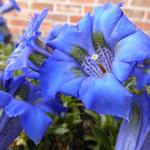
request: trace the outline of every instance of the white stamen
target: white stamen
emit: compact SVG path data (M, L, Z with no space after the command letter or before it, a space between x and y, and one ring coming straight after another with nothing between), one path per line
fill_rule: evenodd
M91 57L92 60L97 60L98 58L98 54L93 54Z

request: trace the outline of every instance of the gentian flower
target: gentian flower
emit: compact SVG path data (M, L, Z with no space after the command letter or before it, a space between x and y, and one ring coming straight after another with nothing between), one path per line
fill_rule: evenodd
M41 32L38 31L42 22L47 15L48 13L48 9L44 9L41 14L35 14L28 26L26 30L21 38L21 42L20 43L13 52L10 56L7 62L6 69L5 67L4 75L5 79L8 79L12 77L14 71L17 70L22 70L22 71L27 77L34 78L38 79L38 69L39 67L42 63L50 54L50 48L46 47L45 46L38 38L40 37Z
M5 81L1 77L0 88L0 108L4 109L3 110L3 113L0 119L0 149L2 149L7 148L10 143L19 135L22 130L23 129L29 137L31 139L37 144L40 142L49 126L52 124L52 119L45 113L49 113L52 115L56 115L66 110L59 102L59 100L57 99L44 102L41 98L41 91L39 87L25 80L24 76L17 76L19 77L10 78L9 80Z
M123 120L119 133L117 138L117 142L115 148L115 150L129 150L127 149L134 150L148 150L149 148L149 142L150 124L150 97L145 93L141 96L134 96L133 107L130 116L129 121L125 120Z
M4 3L0 2L0 33L1 34L0 38L0 42L10 43L11 37L12 37L10 31L9 31L5 20L2 15L10 11L16 9L14 10L20 11L20 9L18 5L15 0L9 0L9 3L3 4Z
M130 21L123 13L121 9L121 4L116 5L109 3L99 7L95 8L92 16L88 13L76 26L66 25L57 27L51 32L47 41L47 45L55 49L54 53L44 62L40 69L40 77L41 85L45 99L52 98L59 92L79 98L84 104L87 109L91 109L101 114L105 114L119 116L127 119L129 115L132 95L128 91L123 85L124 81L129 77L137 62L143 60L148 57L150 57L150 39Z
M19 6L15 0L9 0L9 3L5 4L4 4L0 2L0 14L2 15L14 9L18 11L20 11L20 7ZM5 21L1 15L0 20L0 24L6 23L5 22Z

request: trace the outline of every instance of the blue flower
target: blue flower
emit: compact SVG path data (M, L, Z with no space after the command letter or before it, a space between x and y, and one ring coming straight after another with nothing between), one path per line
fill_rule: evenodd
M0 107L4 110L3 115L4 113L5 118L10 118L11 121L14 117L14 121L18 118L16 125L23 129L29 137L31 139L37 144L40 142L49 126L52 124L52 119L45 113L50 113L51 115L55 115L61 113L61 112L66 110L60 103L58 99L46 101L46 102L42 100L41 96L41 92L40 88L36 85L32 84L28 81L27 82L23 76L18 76L20 77L15 77L10 79L4 82L2 77L0 77ZM8 146L18 135L21 131L18 133L18 129L15 134L14 132L13 139L10 139L11 135L5 134L5 138L3 134L0 134L0 139L6 139L5 144ZM4 132L2 129L4 128L5 132L8 133L12 130L14 130L10 126L7 122L5 123L2 118L2 120L0 123L0 132ZM0 147L4 146L5 145L0 145Z
M20 7L19 6L15 0L9 0L9 3L6 4L0 3L0 13L3 14L8 12L14 9L18 11L20 11Z
M12 77L14 71L17 70L22 70L23 73L28 77L30 77L38 79L38 69L39 67L42 63L50 54L50 53L42 42L38 39L40 36L41 32L38 31L42 22L47 15L48 13L48 9L44 9L41 14L35 14L28 26L26 30L21 38L21 42L20 43L12 53L9 58L5 69L4 74L5 79L8 79Z
M149 146L149 142L150 124L150 97L144 93L142 96L134 96L133 107L132 112L131 112L129 121L125 120L123 120L119 133L118 138L117 136L117 141L116 145L115 150L129 150L127 149L136 150L147 150Z
M132 96L123 85L123 83L129 76L133 70L137 62L142 60L150 56L150 40L141 30L137 29L135 25L129 21L129 19L125 16L120 8L120 4L116 5L109 3L99 7L95 8L92 16L88 13L76 26L66 25L57 27L51 32L47 41L47 45L55 49L54 53L44 62L40 70L40 76L41 86L43 90L43 95L46 99L51 97L54 98L57 93L60 92L77 97L83 102L87 109L91 109L101 114L107 114L121 117L128 118L130 110L131 100Z
M16 10L20 11L20 7L19 6L15 0L9 0L10 4L12 5L12 9L16 9Z

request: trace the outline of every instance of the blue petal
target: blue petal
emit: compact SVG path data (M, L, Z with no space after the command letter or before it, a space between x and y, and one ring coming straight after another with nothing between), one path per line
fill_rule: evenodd
M40 70L40 78L43 96L46 98L55 98L56 93L59 91L61 85L68 81L77 77L78 75L75 74L72 70L73 68L77 68L78 67L76 63L61 61L57 61L53 59L50 56L50 58L46 60Z
M122 81L127 80L130 75L132 72L135 65L135 62L128 63L124 62L118 61L114 59L114 60L112 64L112 71L116 78L122 82Z
M58 25L53 28L52 29L49 34L46 40L46 44L47 43L52 40L56 38L57 38L57 37L63 29L65 27L62 25Z
M24 44L20 44L13 52L10 56L7 62L6 69L5 67L4 74L4 78L7 79L11 78L13 74L13 73L15 70L19 70L23 68L26 68L27 66L27 60L29 56L33 51L33 50L28 47L24 47L26 46Z
M21 123L23 128L29 137L30 138L37 144L39 143L44 136L45 133L50 125L51 123L52 125L52 120L40 109L33 106L28 110L28 111L21 115Z
M117 60L121 61L126 62L141 61L147 58L150 58L150 38L143 33L142 31L139 31L123 39L116 45L115 50L115 56Z
M115 79L113 75L109 73L110 74L105 74L103 77L99 78L95 78L89 77L85 80L82 82L80 90L80 98L84 104L87 109L91 109L101 114L113 115L125 118L127 119L129 114L131 101L131 97L132 97L130 93Z
M27 47L31 47L30 48L43 54L46 56L49 56L50 55L49 52L38 44L38 40L37 39L41 34L42 33L38 31L43 21L47 15L48 13L48 9L44 9L40 14L35 14L28 26L25 31L22 37L21 38L21 42L25 44Z
M92 33L92 19L90 15L91 14L87 14L79 23L77 26L73 26L65 25L57 37L51 41L50 40L47 44L51 46L56 49L59 49L65 52L70 53L74 48L75 47L80 47L85 50L90 54L94 53L94 49L92 45L92 37L91 39Z
M61 51L56 49L53 53L54 54L50 57L58 61L72 62L75 62L75 60L67 54Z
M147 149L149 146L149 141L150 123L150 99L147 95L143 95L139 97L134 97L133 109L131 114L130 116L130 120L128 121L124 120L121 126L118 137L117 136L116 150L128 150L130 146L130 149L143 150L147 150Z
M37 106L46 112L48 112L54 115L58 114L62 112L65 112L67 109L61 105L60 100L58 99L53 99L55 100L41 101L41 102L37 104Z
M20 134L22 130L20 123L20 122L19 118L9 118L4 112L1 117L0 115L0 149L3 150L9 149L8 148L13 141L14 143L14 141Z
M31 78L37 80L39 79L39 73L35 71L31 70L33 69L27 68L23 68L21 69L24 74L27 78Z
M100 20L101 16L108 8L112 6L112 4L110 3L108 3L104 5L99 7L95 7L93 13L93 32L100 32L101 34L101 21Z
M92 39L92 29L93 21L91 16L88 12L85 17L82 19L81 20L78 24L78 28L79 32L80 32L84 35L82 35L85 40L87 41L88 49L85 50L87 50L89 54L93 54L94 53L94 49Z
M124 38L138 31L137 30L137 29L135 25L124 15L122 15L122 16L117 23L112 32L110 36L110 41L109 41L114 48L115 44ZM125 26L125 30L124 28Z
M23 101L20 101L13 99L4 109L6 113L9 117L13 117L20 116L20 118L21 124L23 128L29 137L30 138L37 144L40 142L49 126L52 122L52 120L46 115L44 111L39 108L35 105L36 106L33 106Z
M14 8L15 9L19 11L20 11L20 7L19 6L15 0L9 0L12 4Z
M100 12L96 14L95 13L95 17L96 15L98 16L94 18L96 19L94 22L94 32L99 32L104 35L105 40L111 49L112 48L113 48L112 42L111 35L113 31L113 30L121 17L122 17L123 13L121 9L120 10L120 6L112 4L111 2L108 6L108 4L103 6L103 7L99 9Z
M24 40L28 43L29 41L29 43L34 39L38 37L39 37L40 33L39 31L38 31L41 25L41 24L47 15L48 13L48 9L44 9L41 13L42 14L35 14L28 26L25 32L24 33L23 38L22 36L22 41L24 41Z
M0 91L0 106L1 108L5 108L5 106L6 106L10 103L13 98L12 96L3 91Z
M21 85L25 80L25 77L23 76L19 76L12 78L8 80L4 80L3 83L4 89L8 91L10 93L8 94L14 95L14 94L16 91Z
M6 113L9 117L15 117L20 115L26 112L30 109L30 104L27 103L23 101L15 100L14 98L12 99L11 100L11 101L4 109Z
M80 78L76 78L69 81L63 84L60 88L59 92L61 92L67 95L74 96L75 97L79 97L79 92L82 81L86 78L84 77L78 77Z

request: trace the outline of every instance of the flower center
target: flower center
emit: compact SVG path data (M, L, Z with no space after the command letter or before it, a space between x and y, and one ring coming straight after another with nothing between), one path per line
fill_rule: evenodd
M86 56L84 60L81 65L81 67L83 71L86 75L95 77L99 77L106 73L106 72L110 72L111 70L112 62L114 57L112 52L108 49L104 47L99 47L96 51L96 53L91 56Z

